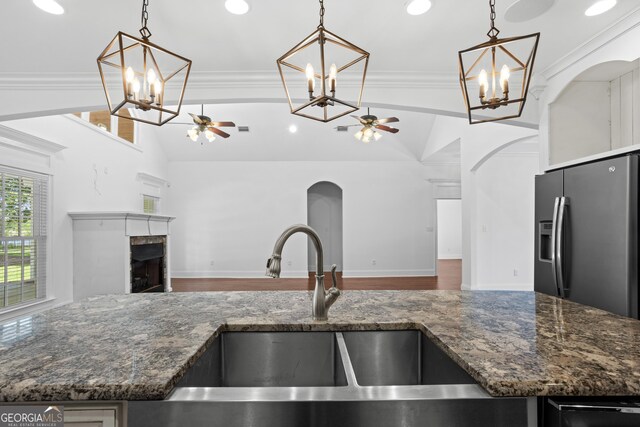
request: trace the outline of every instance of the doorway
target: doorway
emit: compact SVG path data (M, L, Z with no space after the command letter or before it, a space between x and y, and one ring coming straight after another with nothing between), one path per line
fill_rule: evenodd
M307 190L307 224L317 232L321 239L324 251L324 270L329 271L332 264L337 264L337 271L343 271L343 216L342 211L343 193L341 188L334 183L323 181L315 184ZM308 272L316 272L316 253L312 243L309 239L308 246Z
M462 280L462 208L460 199L437 199L437 261L438 281L443 281L460 284Z

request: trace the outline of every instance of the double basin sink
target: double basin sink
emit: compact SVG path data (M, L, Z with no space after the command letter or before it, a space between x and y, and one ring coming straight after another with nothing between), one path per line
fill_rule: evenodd
M207 350L185 374L165 401L129 402L129 424L135 426L164 426L179 425L202 426L353 426L436 425L459 426L533 426L536 420L531 418L532 401L525 398L492 398L462 369L420 331L289 332L225 332L218 336Z

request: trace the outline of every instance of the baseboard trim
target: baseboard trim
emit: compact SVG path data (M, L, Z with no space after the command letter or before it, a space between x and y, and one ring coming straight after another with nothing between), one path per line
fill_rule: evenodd
M431 277L435 276L435 269L426 269L424 270L350 270L343 272L343 278L348 278L393 277L421 277L426 276Z
M462 260L462 255L460 254L448 254L446 255L439 255L438 258L440 260Z
M248 278L268 278L265 274L266 270L252 271L178 271L172 270L171 275L172 279L203 278L241 278L239 279ZM281 278L308 278L308 272L304 271L289 271L283 270L281 274Z
M470 290L479 291L533 291L533 283L508 283L504 284L477 284L474 286L469 288Z
M255 271L178 271L172 270L172 279L219 278L237 278L241 279L246 278L265 278L265 270ZM387 277L431 277L435 276L435 269L426 269L424 270L350 270L342 273L342 278L364 278ZM281 278L309 278L309 273L305 271L286 271L282 270ZM331 274L327 270L326 275Z

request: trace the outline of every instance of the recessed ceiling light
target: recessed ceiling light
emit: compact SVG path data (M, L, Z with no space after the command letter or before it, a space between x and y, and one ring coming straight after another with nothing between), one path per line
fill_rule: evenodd
M46 12L56 15L60 15L64 13L64 8L54 0L33 0L33 2L37 7Z
M406 10L408 14L416 16L417 15L421 15L427 12L431 8L432 4L430 0L410 0L406 5Z
M244 0L225 0L225 6L228 12L237 15L241 15L245 14L249 11L250 7L248 3Z
M601 0L592 4L585 12L585 16L594 16L602 14L610 10L617 4L617 0Z
M293 125L290 125L288 129L291 134L296 133L298 129L296 125L292 124Z

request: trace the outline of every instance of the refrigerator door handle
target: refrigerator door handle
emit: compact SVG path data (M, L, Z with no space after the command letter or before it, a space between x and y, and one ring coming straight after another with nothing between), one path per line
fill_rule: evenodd
M552 272L553 282L556 288L556 295L559 296L560 292L558 285L557 266L557 260L556 256L557 250L557 240L556 242L557 234L557 230L558 216L560 201L560 196L555 198L552 221L551 244L551 266Z
M563 250L563 239L564 235L563 231L564 227L564 221L567 214L567 207L569 204L569 199L566 197L561 197L558 212L557 232L556 241L556 252L555 257L557 265L556 267L557 275L557 282L559 291L559 295L563 298L566 298L566 290L564 280Z

